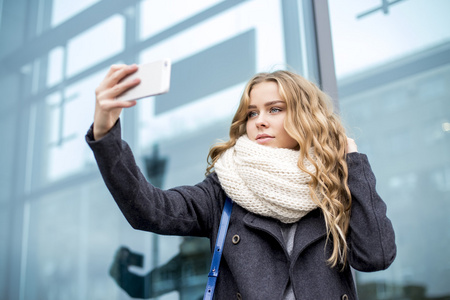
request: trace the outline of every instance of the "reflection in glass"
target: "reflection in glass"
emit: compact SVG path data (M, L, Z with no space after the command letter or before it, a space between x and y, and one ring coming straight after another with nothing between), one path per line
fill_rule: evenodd
M70 77L92 66L92 65L110 57L124 50L124 18L120 15L115 15L111 17L93 27L70 40L67 45L67 71L66 76Z
M181 299L201 299L204 291L205 283L205 277L207 277L211 258L209 242L207 239L191 238L184 238L180 246L180 252L165 264L155 268L145 275L139 275L129 270L129 266L135 266L142 267L143 263L144 255L130 251L127 247L122 247L118 249L115 255L111 266L109 272L119 286L130 296L134 298L154 298L175 291L179 292Z
M62 96L60 91L50 95L46 99L46 129L48 142L46 146L47 164L46 178L49 182L66 177L80 171L93 161L93 157L85 146L84 136L92 121L92 114L85 113L93 109L95 99L92 91L95 90L96 84L100 81L106 70L103 70L65 88Z
M52 19L51 23L52 27L54 27L65 21L86 9L101 0L79 0L75 1L65 0L52 0Z
M5 291L7 287L8 283L7 278L8 280L8 267L9 263L6 258L7 253L10 246L8 243L2 242L0 245L0 264L3 268L0 268L0 294L1 296L1 291ZM10 223L11 221L9 215L9 211L8 212L6 208L0 209L0 241L8 241L9 237L9 234L11 230Z
M58 47L49 52L49 56L48 63L47 86L50 87L61 82L63 80L64 64L64 48L62 47Z
M363 15L359 14L381 4L379 1L365 2L348 0L342 1L329 0L341 110L351 133L355 133L355 139L365 145L361 150L370 149L369 158L377 174L378 188L388 206L388 214L394 225L398 250L397 258L388 270L371 274L356 272L359 297L366 300L385 299L450 299L450 261L447 255L450 239L449 231L450 195L448 191L448 169L450 165L450 137L441 125L450 119L450 87L443 82L450 82L450 61L444 58L450 56L450 22L443 9L450 9L450 3L446 1L431 2L414 0L400 1L395 5L390 5L387 13L381 9Z
M140 4L140 8L141 14L140 18L141 22L141 26L140 37L143 39L156 34L176 24L181 22L190 17L207 9L224 0L198 0L194 1L176 0L158 2L153 0L143 0Z
M444 13L450 9L450 2L445 0L426 1L422 0L386 1L375 0L369 1L347 0L328 0L330 8L330 19L332 24L333 44L337 77L342 78L369 68L376 68L389 61L394 62L398 59L410 54L419 52L431 46L438 46L450 39L450 21ZM382 8L359 18L358 16L373 9L382 7L384 2L390 6L385 13Z
M14 147L9 146L9 147L3 146L5 147L1 147L0 154L0 164L1 168L0 175L0 204L10 202L13 191L13 186L14 178L12 174L14 174L14 166L13 162L12 157L14 157ZM5 129L0 131L0 140L2 141L2 145L13 145L15 140L14 132L15 131L11 129L14 128L16 121L16 114L10 114L0 118L0 128Z
M30 204L30 217L29 222L23 222L30 225L24 232L29 234L25 237L28 242L28 250L26 256L26 275L24 285L25 299L45 299L49 295L55 295L55 299L68 299L75 298L77 288L79 284L78 280L74 280L80 272L78 259L80 248L80 211L79 202L72 201L70 192L76 192L76 190L72 190L36 201Z

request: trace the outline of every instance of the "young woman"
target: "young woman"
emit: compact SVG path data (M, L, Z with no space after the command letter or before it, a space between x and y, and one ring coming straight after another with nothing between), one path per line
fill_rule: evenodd
M162 234L209 237L214 246L226 195L230 196L234 203L222 257L215 293L215 299L358 299L350 267L363 271L385 270L394 260L396 253L394 233L390 220L386 217L386 206L375 190L375 179L366 156L357 152L355 141L346 137L344 129L327 96L311 82L296 74L286 71L256 74L247 84L231 126L229 141L215 146L210 150L207 175L204 181L194 186L185 186L164 190L157 189L147 182L137 166L129 147L121 138L119 114L122 108L133 106L136 102L122 102L113 100L117 95L138 84L139 80L119 82L125 76L137 70L137 66L114 65L96 91L96 105L94 122L86 137L93 151L105 182L118 205L133 228Z

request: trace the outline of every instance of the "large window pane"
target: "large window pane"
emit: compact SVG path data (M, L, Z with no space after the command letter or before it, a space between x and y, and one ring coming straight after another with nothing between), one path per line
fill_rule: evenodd
M26 273L22 283L24 299L117 299L119 291L107 272L112 263L116 249L121 245L118 240L121 235L121 229L126 221L117 209L111 197L104 188L100 181L82 186L68 189L53 193L39 199L35 199L29 204L29 213L26 217L24 224L28 225L24 232L28 250L23 261ZM137 239L136 232L129 228L127 234L137 245L130 243L134 248L142 244L142 240Z
M386 1L373 0L369 1L345 0L341 1L329 0L333 39L333 49L335 57L336 71L339 78L372 67L376 67L389 61L394 61L407 55L417 53L432 46L437 46L449 40L450 36L449 26L450 22L445 13L448 9L450 4L445 0L436 0L432 1L420 0ZM384 5L386 5L386 13L382 13ZM382 4L392 2L392 5Z
M373 273L356 273L358 289L361 299L448 299L450 295L450 261L446 255L450 242L449 226L450 200L449 186L450 146L450 137L448 126L450 119L450 78L450 20L446 13L450 8L449 1L427 1L419 0L397 1L379 1L329 0L337 78L342 116L348 125L349 135L355 138L361 151L368 154L378 179L378 189L388 206L388 214L394 225L398 250L397 259L387 271Z
M17 69L16 72L9 72L7 76L0 78L0 89L2 92L2 105L5 111L8 109L12 109L17 106L17 102L20 92L20 83L21 78L20 74Z
M176 24L181 22L190 17L224 0L198 0L194 1L176 0L167 1L147 0L142 0L140 6L141 13L140 18L141 23L140 30L140 35L142 39L144 39L156 34Z
M82 71L96 63L112 56L120 52L124 49L124 18L120 15L115 15L69 41L67 47L67 67L66 76L69 77Z
M63 47L58 47L54 49L49 53L48 61L47 84L49 87L61 82L63 80L64 72L64 55L65 55Z
M46 125L46 141L44 156L44 161L47 162L45 170L45 178L48 183L83 171L94 162L90 151L86 146L84 136L93 119L92 111L94 110L95 100L94 90L106 72L106 70L103 70L69 86L62 91L59 91L48 96L45 103ZM42 140L38 140L37 143L42 143Z
M67 0L53 0L52 7L52 19L51 23L52 27L54 27L65 21L86 9L101 0L79 0L75 1Z

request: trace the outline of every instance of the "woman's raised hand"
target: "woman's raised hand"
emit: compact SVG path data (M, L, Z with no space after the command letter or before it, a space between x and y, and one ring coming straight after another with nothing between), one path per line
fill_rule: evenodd
M114 125L118 119L123 108L127 108L136 105L136 101L121 101L115 100L116 97L124 92L140 83L139 79L128 80L120 81L126 76L137 71L138 67L137 65L127 65L124 64L120 65L112 65L108 73L95 91L96 95L96 101L94 117L93 131L94 139L97 140L105 136Z

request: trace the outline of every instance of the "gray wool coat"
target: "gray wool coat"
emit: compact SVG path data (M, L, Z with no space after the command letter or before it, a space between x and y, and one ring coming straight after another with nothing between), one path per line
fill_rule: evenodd
M299 221L295 234L292 254L288 256L278 220L253 214L234 204L223 252L215 293L215 299L281 299L289 281L291 281L296 299L358 299L350 268L346 267L344 271L328 266L326 261L330 256L332 250L331 239L326 244L326 229L324 219L320 209L313 210ZM120 120L108 134L98 141L93 141L92 126L86 136L86 140L93 151L105 183L126 218L133 228L168 235L209 237L213 248L225 199L225 194L215 173L210 174L204 181L194 186L183 186L165 190L158 189L149 184L137 166L130 148L121 138ZM347 239L349 249L348 256L348 264L355 269L368 272L386 269L393 261L396 255L396 248L392 224L386 215L386 206L375 190L375 178L366 156L359 153L350 153L347 157L349 172L348 182L352 197L351 221Z

